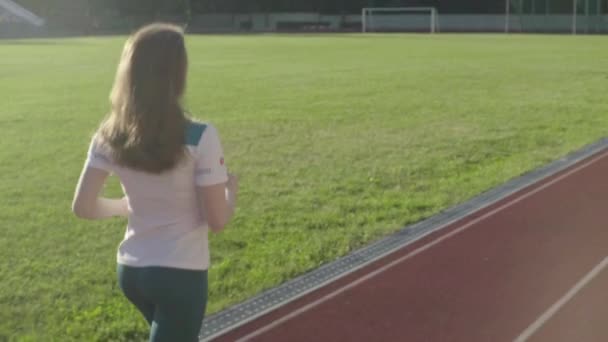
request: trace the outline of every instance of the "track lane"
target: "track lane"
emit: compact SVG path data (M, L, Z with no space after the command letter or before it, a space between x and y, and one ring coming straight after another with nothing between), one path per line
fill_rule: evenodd
M585 284L583 288L548 320L525 341L530 342L567 342L574 341L597 342L603 342L608 341L608 328L606 325L606 320L608 316L608 276L607 257L601 267L598 274L594 276L592 280Z
M495 214L466 231L374 278L358 285L303 313L260 334L260 328L267 326L311 302L436 239L481 216L505 203L546 184L560 175L556 175L477 213L453 226L434 234L290 304L223 336L217 340L233 340L247 336L260 340L310 340L314 331L314 340L332 340L485 341L512 340L579 278L582 270L604 252L608 236L597 217L607 205L608 189L602 183L608 167L607 158L602 157L595 163Z

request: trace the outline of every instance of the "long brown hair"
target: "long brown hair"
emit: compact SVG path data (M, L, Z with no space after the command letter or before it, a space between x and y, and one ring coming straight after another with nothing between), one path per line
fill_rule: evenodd
M168 24L157 23L143 27L131 36L125 44L117 71L113 88L110 95L111 111L98 130L98 143L109 148L115 162L120 165L134 169L154 173L160 173L176 166L185 154L184 145L184 137L187 120L182 109L181 100L186 85L187 57L182 28Z

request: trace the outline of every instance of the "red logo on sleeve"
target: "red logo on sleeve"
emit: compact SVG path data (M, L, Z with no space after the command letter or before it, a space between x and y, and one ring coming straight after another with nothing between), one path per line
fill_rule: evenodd
M222 165L223 167L224 163L224 159L222 156L220 159L220 165Z

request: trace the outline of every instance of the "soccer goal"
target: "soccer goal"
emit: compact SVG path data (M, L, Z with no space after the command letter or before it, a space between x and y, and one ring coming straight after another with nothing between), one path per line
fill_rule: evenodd
M432 7L386 7L382 8L362 8L362 32L404 32L411 31L435 33L439 31L438 17L436 8Z

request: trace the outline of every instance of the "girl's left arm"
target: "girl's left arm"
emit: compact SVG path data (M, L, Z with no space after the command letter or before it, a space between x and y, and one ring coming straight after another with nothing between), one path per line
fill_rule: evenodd
M72 205L72 210L77 217L92 220L108 218L116 216L125 217L128 215L128 205L127 198L117 199L111 199L100 197L101 190L110 172L89 166L85 166L80 177L75 193Z

